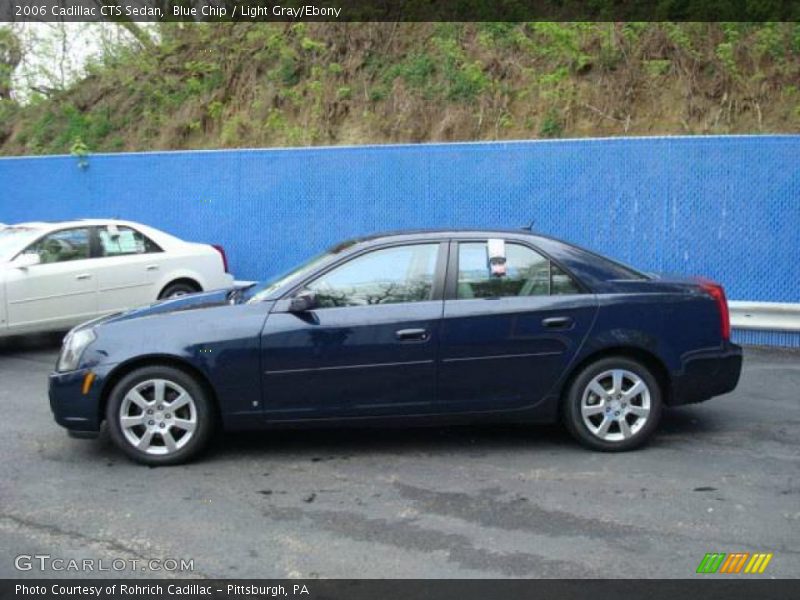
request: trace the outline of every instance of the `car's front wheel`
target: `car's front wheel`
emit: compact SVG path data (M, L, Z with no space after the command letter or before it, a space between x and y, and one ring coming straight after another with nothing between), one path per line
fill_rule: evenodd
M624 357L609 357L597 361L585 367L573 380L566 393L563 415L565 424L574 437L585 446L602 451L622 451L634 449L645 443L655 430L660 418L662 403L661 391L658 381L651 371L640 362Z
M184 462L193 457L205 447L212 433L214 413L208 394L201 384L189 374L179 369L165 366L147 366L133 371L121 379L112 390L106 409L106 417L111 437L115 443L124 453L137 462L150 465L169 465Z

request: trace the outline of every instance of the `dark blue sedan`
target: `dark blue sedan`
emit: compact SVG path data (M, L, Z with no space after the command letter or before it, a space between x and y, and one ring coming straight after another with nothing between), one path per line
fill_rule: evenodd
M50 383L50 402L57 422L77 437L94 437L105 420L112 439L129 457L146 464L179 464L201 451L217 426L229 431L286 425L487 422L550 422L561 419L579 442L595 450L618 451L639 447L655 430L663 407L702 401L735 389L741 371L742 349L731 342L728 309L722 286L708 281L651 276L565 242L523 231L450 231L382 235L346 242L267 284L187 296L85 323L68 333Z

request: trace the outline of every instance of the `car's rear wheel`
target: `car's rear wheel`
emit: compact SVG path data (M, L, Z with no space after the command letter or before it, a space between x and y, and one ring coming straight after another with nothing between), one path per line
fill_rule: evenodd
M120 380L111 392L106 411L106 416L111 437L118 447L133 460L147 465L168 465L184 462L193 457L203 449L209 440L213 427L214 412L206 391L194 377L179 369L163 366L148 366L133 371Z
M179 281L169 285L163 290L159 296L159 299L171 299L176 298L199 291L197 287L187 282Z
M585 446L602 451L624 451L639 447L649 439L658 425L662 406L662 394L657 378L643 363L624 357L609 357L597 361L585 367L573 380L566 393L563 415L565 424L574 437Z

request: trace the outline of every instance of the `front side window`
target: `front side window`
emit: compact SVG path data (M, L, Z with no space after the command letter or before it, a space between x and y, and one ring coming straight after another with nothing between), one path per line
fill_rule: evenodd
M570 277L548 259L530 248L520 244L504 243L505 261L504 267L500 269L492 268L490 257L491 250L486 242L463 242L458 244L458 270L457 299L512 297L517 296L538 296L556 294L574 294L580 292Z
M161 249L151 240L139 232L131 228L123 226L98 227L98 235L100 243L101 256L104 257L161 252Z
M74 228L55 232L45 236L27 248L24 252L34 252L38 254L42 264L63 262L90 258L90 237L89 228Z
M439 243L412 245L379 249L357 257L325 274L305 287L316 294L318 306L323 308L416 302L431 300Z

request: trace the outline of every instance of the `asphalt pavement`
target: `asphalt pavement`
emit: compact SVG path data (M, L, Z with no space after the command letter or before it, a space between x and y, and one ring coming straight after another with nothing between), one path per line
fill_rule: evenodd
M73 440L53 422L46 396L46 376L55 363L58 337L37 337L0 341L0 577L331 577L335 578L692 577L706 552L768 552L774 555L762 577L800 577L800 352L747 348L742 380L736 392L701 404L666 411L657 438L643 450L622 454L601 454L582 449L558 426L504 426L393 430L307 430L225 435L199 462L179 467L149 468L130 463L112 445L106 433L95 441ZM70 569L69 559L89 560L95 572L39 570L34 555L66 560L56 565ZM172 570L165 559L192 561L193 570Z

